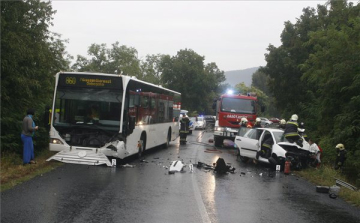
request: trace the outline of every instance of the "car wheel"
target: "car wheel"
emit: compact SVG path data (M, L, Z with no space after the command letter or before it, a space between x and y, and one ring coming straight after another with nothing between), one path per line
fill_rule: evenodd
M239 149L239 154L238 154L240 161L241 161L245 163L247 163L249 159L248 157L241 156L240 151Z
M275 166L278 165L278 164L277 160L273 157L271 157L268 159L271 164Z

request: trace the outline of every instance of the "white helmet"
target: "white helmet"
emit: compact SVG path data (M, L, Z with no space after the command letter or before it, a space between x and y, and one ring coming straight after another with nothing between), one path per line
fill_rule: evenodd
M280 124L285 125L286 123L285 119L281 119L280 122Z
M247 123L248 122L247 118L243 117L242 119L241 117L241 123Z
M291 120L297 121L298 120L298 116L295 114L294 113L291 117Z
M260 118L256 118L256 122L261 122L261 119Z
M335 148L339 149L340 150L344 150L345 149L344 145L340 143L341 144L337 144Z

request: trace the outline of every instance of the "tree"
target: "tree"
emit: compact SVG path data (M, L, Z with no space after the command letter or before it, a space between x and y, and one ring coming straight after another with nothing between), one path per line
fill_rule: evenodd
M267 65L260 70L270 76L270 91L275 97L278 106L284 114L298 113L301 120L307 122L307 127L312 138L320 139L320 143L333 149L325 149L327 157L335 156L334 146L341 141L347 146L349 156L348 165L345 172L353 178L360 177L360 153L358 149L360 145L360 106L360 55L360 48L359 44L360 34L360 23L359 19L360 5L342 1L332 0L324 5L318 5L317 10L308 8L303 10L303 14L294 25L287 21L281 37L282 46L276 47L270 45L266 57Z
M314 128L318 135L326 135L334 145L340 142L346 143L348 149L352 167L348 167L350 173L356 172L359 173L360 161L360 151L355 148L360 148L360 87L360 47L359 43L360 35L360 22L359 18L360 10L360 5L354 6L341 1L330 1L329 9L327 13L327 18L322 18L325 22L326 29L321 29L310 33L310 39L306 44L315 46L315 51L309 57L302 66L304 72L303 79L312 87L308 95L313 95L313 103L318 115L321 119L313 117L319 124Z
M219 88L220 84L225 80L224 72L218 69L217 65L214 63L204 65L204 57L199 55L192 50L185 49L186 50L179 50L176 56L171 57L167 55L162 58L161 65L162 72L161 81L164 86L182 93L182 107L191 111L196 111L200 113L209 112L211 111L212 101L216 94L216 92Z
M164 56L164 55L159 54L157 55L147 55L145 59L145 61L141 62L141 66L140 64L142 77L143 80L154 84L159 85L161 84L161 75L162 73L160 65L161 61Z
M143 79L140 69L140 61L137 55L137 49L123 45L119 46L119 42L115 42L109 50L105 44L93 44L89 47L88 52L90 59L80 55L77 56L77 60L72 67L73 70L80 71L97 72L113 74L121 74L133 76L137 77L139 79Z
M269 95L270 93L269 89L268 84L270 80L269 81L269 76L263 72L259 70L257 70L252 76L252 86L257 88L266 94Z
M66 70L70 63L65 50L65 46L66 41L60 39L60 35L50 32L48 29L51 24L53 14L56 12L52 10L50 1L30 0L24 1L5 1L1 3L1 86L2 107L1 118L1 127L3 131L1 132L2 152L20 152L22 149L19 135L21 131L21 121L26 114L26 110L31 107L36 109L36 119L38 125L43 126L40 118L45 107L45 105L49 105L51 101L54 83L54 74L61 70ZM48 142L48 135L45 130L41 130L38 138L35 143L41 148L39 145L45 146Z

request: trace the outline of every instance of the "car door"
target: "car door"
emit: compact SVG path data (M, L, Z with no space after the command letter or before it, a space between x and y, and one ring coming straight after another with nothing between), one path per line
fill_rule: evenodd
M262 142L264 141L265 137L271 137L273 138L273 142L276 142L274 137L272 133L273 132L271 132L267 130L265 130L262 134L259 139L259 144L258 151L260 151ZM262 162L269 163L269 160L268 159L261 156L260 155L258 160ZM272 152L272 147L271 149L271 154Z
M240 155L246 157L251 158L255 158L257 152L259 148L259 140L258 140L260 136L263 131L262 129L249 129L245 134L241 134L241 131L239 131L239 135L236 136L235 141L236 144L239 149L240 153Z

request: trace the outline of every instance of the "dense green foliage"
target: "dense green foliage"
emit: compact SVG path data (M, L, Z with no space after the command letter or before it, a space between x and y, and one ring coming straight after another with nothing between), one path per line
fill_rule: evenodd
M211 107L213 99L216 98L217 94L221 89L221 82L225 81L224 72L220 70L215 63L204 64L204 57L199 55L195 52L187 49L179 51L176 56L164 55L147 55L145 61L140 61L137 56L137 52L134 48L130 48L126 46L120 46L117 41L110 49L106 48L106 44L97 45L93 44L89 47L88 54L91 58L89 59L83 56L78 56L76 62L72 67L73 70L80 71L84 71L108 73L120 73L126 75L134 76L139 79L152 83L163 86L182 93L182 108L197 113L212 114L213 111Z
M66 55L64 43L56 34L49 32L48 28L51 23L53 12L50 2L46 2L38 0L28 0L26 1L7 1L1 2L1 112L1 146L2 152L17 152L21 154L22 148L20 137L22 120L26 114L27 108L35 108L36 112L35 117L36 124L40 126L39 131L36 135L36 148L45 148L48 142L48 134L44 128L42 116L45 106L50 104L52 98L53 86L54 81L53 76L56 72L67 67L69 62L65 59Z
M295 24L286 21L281 37L282 44L278 47L270 45L266 57L267 65L260 70L269 76L269 84L270 92L276 97L276 105L282 112L285 117L289 117L293 113L298 113L300 121L304 121L309 135L320 143L325 152L325 158L331 161L335 159L335 145L342 142L348 151L348 159L344 172L355 179L360 177L360 40L360 4L354 5L345 1L337 1L333 0L324 5L318 5L317 9L309 8L304 9L302 15Z
M204 65L204 58L193 51L185 49L178 52L177 55L172 57L168 56L164 57L161 64L162 72L161 80L164 85L171 89L178 91L182 93L182 108L192 111L197 111L204 114L211 114L213 111L211 107L213 99L217 97L217 92L219 92L221 82L225 81L224 72L220 70L215 63Z

